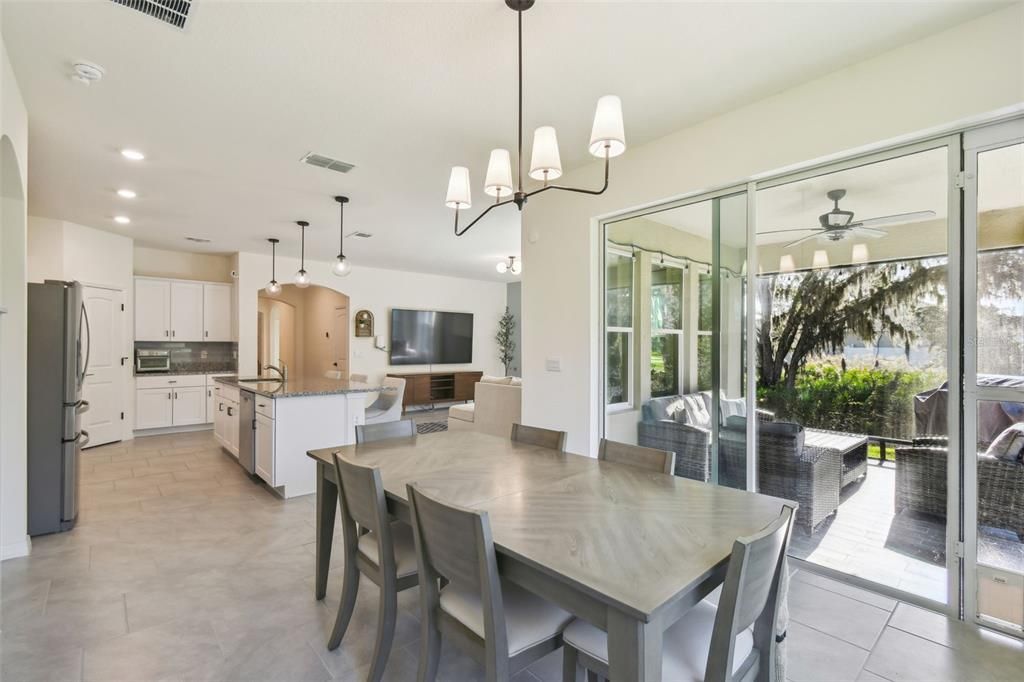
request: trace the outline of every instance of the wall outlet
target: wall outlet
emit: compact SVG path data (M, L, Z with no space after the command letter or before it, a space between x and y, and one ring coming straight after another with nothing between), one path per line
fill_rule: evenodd
M560 358L547 358L545 361L545 367L546 371L551 372L561 372L561 365Z

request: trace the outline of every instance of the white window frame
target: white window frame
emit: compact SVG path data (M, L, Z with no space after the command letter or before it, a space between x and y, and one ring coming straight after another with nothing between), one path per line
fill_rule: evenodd
M682 274L680 292L680 301L681 321L679 329L668 329L655 327L652 320L650 332L651 342L645 352L651 353L653 347L653 340L655 336L671 335L676 337L677 355L676 382L677 391L680 395L686 392L685 377L686 356L687 318L685 307L688 296L688 276L690 264L685 260L663 255L656 264L652 259L651 265L652 273L654 265L681 270ZM653 299L654 286L653 282L647 295ZM651 397L655 397L652 388Z
M637 276L637 259L631 250L611 245L606 243L605 248L605 263L607 263L607 255L612 254L629 259L633 262L631 289L631 300L633 308L631 315L632 326L608 326L605 317L607 309L607 284L602 274L602 287L603 307L602 316L604 323L604 340L603 345L605 358L602 364L607 365L607 334L612 333L627 333L627 352L626 375L623 379L623 384L627 400L614 403L606 403L605 408L607 413L626 411L634 409L636 388L635 367L635 356L636 336L635 331L637 319L637 288L636 284ZM602 378L604 384L603 388L604 400L607 401L607 375Z

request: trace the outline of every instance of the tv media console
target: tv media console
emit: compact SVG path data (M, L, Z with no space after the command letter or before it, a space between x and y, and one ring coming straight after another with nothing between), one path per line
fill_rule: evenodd
M448 372L411 373L390 373L386 376L406 379L406 386L403 399L403 407L426 405L442 402L474 400L475 384L482 378L482 371L450 371Z

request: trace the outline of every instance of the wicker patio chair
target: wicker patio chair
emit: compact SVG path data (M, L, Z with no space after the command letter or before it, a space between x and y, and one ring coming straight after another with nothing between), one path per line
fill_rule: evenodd
M897 513L907 510L945 519L947 514L948 478L948 447L934 444L943 442L940 436L915 439L914 445L896 447L896 477L894 507ZM1024 542L1024 465L984 454L977 454L978 506L978 521L980 525L1008 530L1015 533Z
M709 480L710 471L711 431L694 425L665 420L653 422L639 422L638 427L638 445L676 453L674 474L678 476L704 482Z

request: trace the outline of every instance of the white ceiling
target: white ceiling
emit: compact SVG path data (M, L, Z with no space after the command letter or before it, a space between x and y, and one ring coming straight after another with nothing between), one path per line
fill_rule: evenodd
M442 205L450 166L463 163L471 168L476 213L483 204L482 180L490 148L515 145L515 16L499 1L457 3L235 2L195 1L188 29L184 33L106 0L67 2L4 2L2 32L30 114L29 212L131 235L144 245L206 252L263 251L266 237L280 236L282 253L298 255L298 219L310 220L306 253L308 258L330 260L337 253L338 213L332 194L347 193L346 232L358 229L375 234L371 240L346 242L346 254L358 264L496 279L495 261L520 252L518 215L512 206L492 214L461 239L452 235L452 213ZM541 0L526 16L526 131L543 124L556 125L566 168L587 162L586 146L596 98L609 92L622 96L629 143L634 146L714 114L760 98L986 12L1006 3L968 2L674 3L572 3ZM68 80L71 60L93 60L107 69L104 81L87 88ZM356 164L351 174L342 175L298 163L310 150ZM133 165L116 153L122 146L142 149L149 158ZM137 190L139 198L129 202L113 195L119 186ZM132 226L122 229L110 220L117 212L132 216ZM212 239L202 247L183 240L186 235Z

